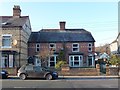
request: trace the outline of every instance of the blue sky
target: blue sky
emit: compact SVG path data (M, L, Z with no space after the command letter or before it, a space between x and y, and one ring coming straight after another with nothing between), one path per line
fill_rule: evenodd
M2 12L0 12L0 16L11 16L12 14L12 9L14 5L20 5L22 11L22 15L29 15L30 17L31 24L32 28L32 31L38 31L42 29L43 28L59 28L59 21L66 21L66 28L83 28L91 32L96 41L96 46L102 45L107 43L111 43L112 41L116 39L118 31L118 2L4 2L6 3L2 3L0 6Z

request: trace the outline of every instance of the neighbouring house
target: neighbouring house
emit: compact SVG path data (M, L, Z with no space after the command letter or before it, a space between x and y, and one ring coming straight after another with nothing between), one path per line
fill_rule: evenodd
M119 32L117 37L118 47L118 53L120 56L120 32Z
M119 32L117 37L113 42L109 44L110 46L111 55L112 54L120 55L120 32Z
M95 41L91 33L88 31L84 29L66 29L65 26L66 22L64 21L63 21L59 23L60 25L60 29L43 29L37 32L32 32L29 39L28 44L28 55L31 56L39 56L39 54L45 51L49 51L52 50L54 51L53 55L50 55L47 61L47 66L52 67L54 67L55 66L57 62L57 58L60 51L63 50L64 50L65 55L65 59L67 63L68 63L70 67L95 67Z
M110 44L110 48L111 54L117 54L118 52L118 42L119 41L115 40L111 43Z
M21 16L21 11L20 6L16 5L13 8L13 16L0 16L1 21L0 24L1 28L0 26L0 55L1 53L0 60L0 64L2 68L10 68L19 67L24 64L25 64L27 60L26 60L28 55L28 51L27 50L28 46L27 45L29 37L31 33L31 26L29 16Z

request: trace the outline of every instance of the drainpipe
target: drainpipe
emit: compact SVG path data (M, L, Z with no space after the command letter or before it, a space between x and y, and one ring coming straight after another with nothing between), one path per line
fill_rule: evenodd
M20 66L20 61L21 49L21 26L19 29L19 35L20 33L19 38L19 68Z

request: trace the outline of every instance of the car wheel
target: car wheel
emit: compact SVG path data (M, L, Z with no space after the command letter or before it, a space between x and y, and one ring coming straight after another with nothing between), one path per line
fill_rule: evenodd
M47 79L45 80L52 80L53 78L54 77L50 74L47 74L45 78Z
M26 75L25 74L21 74L20 77L20 79L25 80L26 79Z

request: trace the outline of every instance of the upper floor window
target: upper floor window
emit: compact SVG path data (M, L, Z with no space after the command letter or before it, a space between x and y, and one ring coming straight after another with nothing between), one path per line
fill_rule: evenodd
M92 52L92 43L88 43L88 51L91 52Z
M36 52L39 52L40 50L40 44L37 43L36 46Z
M50 43L49 46L50 50L56 51L56 44L54 43Z
M11 40L12 42L12 35L10 34L5 34L3 35L2 36L2 48L11 48L12 47L11 42L12 44Z
M75 52L79 52L79 43L73 43L72 46L72 51Z

